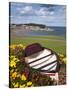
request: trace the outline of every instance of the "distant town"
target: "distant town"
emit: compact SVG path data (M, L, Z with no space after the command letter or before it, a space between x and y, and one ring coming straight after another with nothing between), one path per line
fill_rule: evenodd
M53 31L55 30L51 29L45 25L41 24L29 23L27 24L10 24L10 29L14 29L19 30L20 29L24 31L25 30L29 30L40 31L38 30L43 31Z

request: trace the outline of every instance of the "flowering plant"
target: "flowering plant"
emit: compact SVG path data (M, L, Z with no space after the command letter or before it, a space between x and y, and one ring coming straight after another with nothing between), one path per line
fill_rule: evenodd
M41 86L54 85L54 80L53 80L49 77L45 75L41 75L39 71L31 69L25 62L24 56L24 52L25 46L24 46L20 44L18 45L11 45L10 48L9 65L9 87L12 88L21 88L28 87L37 86ZM65 55L61 54L58 54L60 58L60 61L66 64L66 60Z

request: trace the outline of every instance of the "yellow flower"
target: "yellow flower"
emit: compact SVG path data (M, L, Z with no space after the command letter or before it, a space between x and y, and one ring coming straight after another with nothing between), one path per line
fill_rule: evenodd
M19 60L19 59L15 57L14 56L13 61L18 62Z
M19 44L16 46L23 47L23 45L21 44Z
M10 58L11 59L15 58L15 56L11 55Z
M19 88L23 88L27 86L24 84L19 86L21 87Z
M66 64L66 58L63 58L64 63Z
M64 56L63 54L59 54L59 55L62 59Z
M14 80L17 76L17 72L15 72L12 74L12 78L14 78Z
M10 71L10 74L11 76L14 70L13 69Z
M25 46L21 44L17 44L19 45L10 45L10 49L14 49L13 50L17 47L19 47L23 49L25 49Z
M10 67L16 67L16 62L12 60L11 62L10 60Z
M27 79L25 75L24 74L21 76L21 80L25 81Z
M20 45L16 45L18 46L24 49L25 49L25 45L24 47L22 44L18 44Z
M17 77L21 77L21 75L19 74L17 74Z
M10 60L16 62L18 62L20 60L14 56L10 56Z
M15 85L14 83L14 88L18 88L19 84L18 81Z
M32 82L30 80L28 83L27 81L27 86L31 86L32 84Z
M11 49L15 49L16 45L10 45L10 47Z

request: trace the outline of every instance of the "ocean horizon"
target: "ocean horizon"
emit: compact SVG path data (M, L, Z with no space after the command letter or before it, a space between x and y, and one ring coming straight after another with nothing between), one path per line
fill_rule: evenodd
M25 31L24 32L26 35L31 36L40 36L51 35L62 36L66 36L66 27L56 27L51 26L47 27L54 30L52 31L39 31L41 30L36 31L32 30L31 32L29 29L29 32Z

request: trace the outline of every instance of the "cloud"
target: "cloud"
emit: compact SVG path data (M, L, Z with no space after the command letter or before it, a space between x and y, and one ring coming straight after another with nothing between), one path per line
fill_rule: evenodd
M52 5L54 6L50 5L46 5L42 6L39 4L35 5L37 4L21 4L23 3L19 4L21 3L17 4L19 3L14 3L13 5L12 3L11 13L11 17L9 17L13 20L12 21L17 23L18 21L18 23L21 22L21 23L32 22L41 23L50 25L51 24L52 26L52 23L56 25L62 25L63 24L64 26L65 22L66 18L65 20L66 16L66 7L63 5Z
M32 10L32 6L27 6L23 8L25 9L23 10L27 11L31 11Z
M54 15L55 11L54 13L54 7L51 7L51 10L49 6L49 8L45 7L43 7L35 8L35 7L31 5L29 6L25 5L27 6L21 7L23 8L17 7L18 13L20 13L22 15L29 16L27 15L31 15L35 16L33 15L38 16L45 17L49 15ZM52 10L52 8L53 8L53 9Z
M29 12L32 11L32 6L26 6L20 10L19 8L21 14L24 14Z
M51 15L55 14L54 13L54 11L49 11L48 8L44 7L41 7L37 9L34 7L30 6L26 6L22 8L20 8L18 7L17 9L21 15L24 15L24 13L26 17L27 15L31 15L35 16L33 15L38 16L42 16L43 17L50 14Z
M42 7L38 10L35 10L36 15L43 17L54 15L55 11L53 11L51 10L50 12L49 8L44 7L46 8Z
M39 10L35 10L36 15L45 15L45 13L44 8L40 8Z
M36 15L44 16L48 15L49 11L45 8L41 8L43 7L39 8L39 10L35 10Z
M54 11L52 11L51 10L50 15L54 15Z

